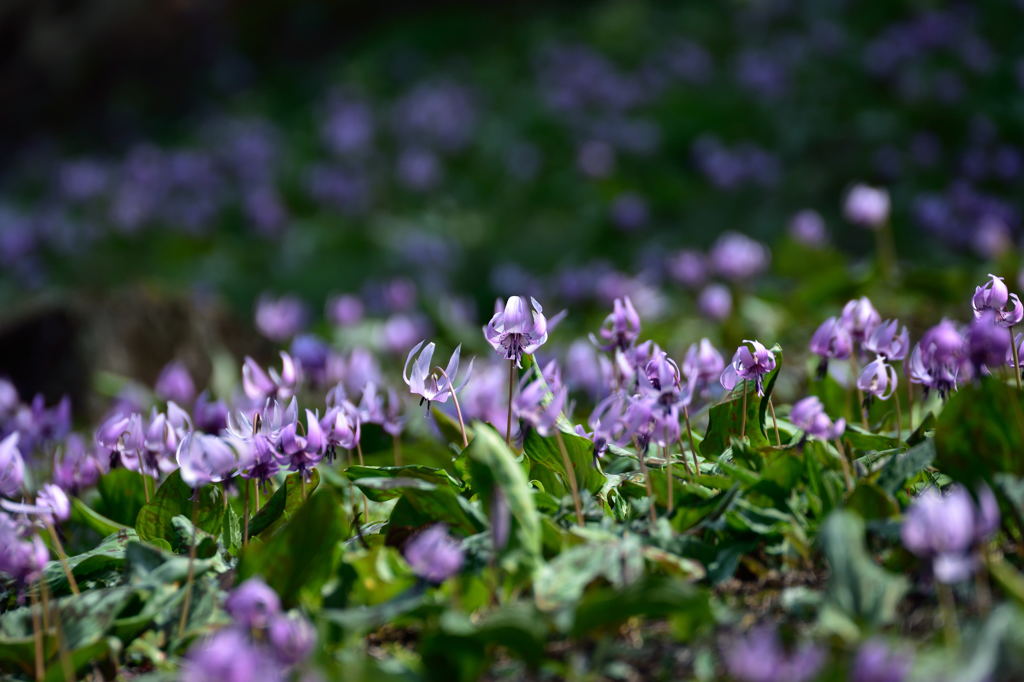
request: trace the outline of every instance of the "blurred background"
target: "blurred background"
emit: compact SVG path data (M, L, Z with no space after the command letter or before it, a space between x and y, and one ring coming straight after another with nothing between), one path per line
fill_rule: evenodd
M964 291L994 262L1015 278L1024 173L1024 2L868 2L849 0L510 2L315 0L6 0L0 7L0 369L25 397L41 391L48 401L121 391L120 376L151 383L168 361L182 360L202 384L238 370L234 360L247 352L263 358L311 328L341 347L362 343L402 360L409 347L428 335L481 346L480 328L498 295L532 293L576 331L593 330L616 296L629 295L669 348L706 335L725 345L751 334L785 342L794 322L823 319L844 298L868 292L886 298L882 313L934 321L938 311L963 308ZM884 286L873 275L874 234L843 217L843 198L856 181L888 188L892 199L891 225L903 266L900 287ZM806 346L806 326L792 340Z

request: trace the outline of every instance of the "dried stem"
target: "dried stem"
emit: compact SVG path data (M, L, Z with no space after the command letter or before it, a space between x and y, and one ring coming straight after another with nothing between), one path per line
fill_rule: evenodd
M781 447L781 439L776 416L775 410L771 399L769 396L768 401L768 406L772 417L774 429L776 437L776 443L777 447Z
M572 462L568 454L564 439L560 430L556 427L554 432L563 460L563 464L566 470L568 480L574 504L578 525L584 526L584 519L575 470Z
M436 369L446 378L451 389L451 394L458 420L463 441L463 447L466 448L469 444L463 417L456 393L455 387L452 378L448 377L444 369L439 366ZM510 411L511 409L511 395L510 397ZM511 410L510 415L511 418Z
M79 595L80 591L68 562L68 558L58 534L52 523L48 519L44 522L47 530L54 544L56 552L58 556L71 590L74 595Z
M693 460L694 474L699 476L700 472L700 468L694 436L692 431L690 418L687 407L684 407L684 418L691 450Z

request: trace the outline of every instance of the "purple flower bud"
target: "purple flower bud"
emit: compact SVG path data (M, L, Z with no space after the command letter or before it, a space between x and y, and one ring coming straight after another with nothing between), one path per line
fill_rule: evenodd
M278 661L287 666L294 665L303 661L310 655L316 642L316 632L308 620L299 615L286 615L282 614L274 617L270 623L268 637L271 647L271 653Z
M616 348L625 349L633 345L639 336L641 325L640 318L629 297L627 296L622 298L615 298L613 305L613 312L606 317L599 334L607 343L601 345L602 350L610 350Z
M858 184L851 188L846 198L844 206L844 214L849 221L870 229L877 229L889 219L890 201L888 192L884 189L876 188L862 184Z
M864 341L863 346L864 350L886 358L891 361L904 360L909 350L909 334L905 326L901 330L897 320L891 320L877 325Z
M857 380L857 387L867 395L883 400L888 400L896 391L898 384L898 376L894 367L881 356L876 356L875 360L866 365Z
M1005 327L1012 327L1020 323L1024 317L1024 305L1016 294L1010 294L1002 278L989 274L990 280L983 285L977 287L972 300L972 308L976 318L980 318L985 312L992 312L997 323ZM1009 309L1005 308L1009 304Z
M997 318L995 313L991 311L984 311L982 315L976 318L970 325L967 332L967 354L977 376L1003 365L1007 354L1010 350L1010 339L1005 329L997 324Z
M258 300L255 318L256 325L259 331L271 341L282 342L291 338L301 331L306 324L307 314L304 304L297 298L290 296L285 296L275 299L264 295Z
M462 390L472 373L473 359L459 383L457 377L460 361L461 345L457 346L450 358L448 364L443 373L431 366L435 345L432 341L424 346L424 341L420 341L409 351L403 371L403 378L411 392L427 402L436 401L444 404L454 391ZM409 366L417 352L419 354L410 372Z
M808 436L823 440L832 440L840 437L845 431L845 420L841 418L834 422L828 417L820 400L814 396L810 396L799 401L793 405L790 418L794 425L805 432Z
M278 596L268 585L259 578L255 577L249 579L233 590L225 602L225 609L238 624L246 629L264 629L268 627L272 619L280 613L280 604Z
M698 296L697 306L701 314L714 321L721 321L728 318L732 310L732 295L728 287L721 284L712 283L705 287Z
M979 493L980 504L976 504L967 490L961 486L954 484L944 496L937 489L928 489L916 499L906 513L901 531L904 546L911 552L922 558L931 559L935 577L942 582L948 583L961 581L973 572L975 565L974 548L988 539L998 526L998 510L991 492L983 490Z
M795 214L791 219L789 225L789 234L796 242L812 248L819 248L825 245L827 237L824 221L819 213L813 210L804 210Z
M840 324L847 330L854 341L860 343L864 341L881 321L881 317L867 297L861 297L850 301L845 305L840 317Z
M713 269L720 275L730 280L744 280L749 279L761 273L767 266L770 259L770 254L767 248L763 244L737 232L726 232L720 236L712 247L709 256Z
M485 338L492 347L508 360L514 361L517 367L521 367L522 354L532 354L547 341L547 321L543 313L541 305L531 297L532 313L522 297L512 295L503 306L498 302L496 312L483 330Z
M850 672L850 682L903 682L908 678L913 658L906 652L895 650L881 640L872 639L865 642L859 649Z
M21 492L24 482L25 464L17 445L20 437L18 432L13 432L0 442L0 495L11 498L17 497Z
M220 482L230 477L239 465L239 453L230 445L219 437L192 431L183 438L177 450L176 459L181 471L182 482L195 490L211 482Z
M435 524L415 536L405 547L404 556L415 574L435 584L440 584L461 570L464 560L464 554L460 544L448 535L446 527L442 524Z
M161 398L182 404L190 402L195 396L195 386L191 376L183 363L175 361L166 365L161 372L155 385L155 391Z
M364 307L362 302L357 296L349 294L345 294L334 297L327 302L326 317L334 324L342 327L356 325L363 319L364 311Z
M748 380L755 381L757 394L762 397L764 394L763 377L774 370L776 365L774 354L758 341L744 340L744 345L739 346L730 363L723 371L720 378L721 385L727 390L732 390L740 380ZM750 348L745 344L750 344Z
M847 328L835 317L830 317L821 324L812 336L810 343L810 350L821 357L824 362L830 359L848 359L853 351L853 340Z

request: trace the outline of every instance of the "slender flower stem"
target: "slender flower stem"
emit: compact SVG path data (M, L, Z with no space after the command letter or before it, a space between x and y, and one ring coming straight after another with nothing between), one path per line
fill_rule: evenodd
M38 598L35 591L30 586L28 589L30 600L30 610L33 629L34 651L35 677L36 681L42 681L45 676L45 665L43 647L43 636L39 608Z
M305 476L301 474L300 475L301 496L304 501L307 497L307 493Z
M1013 371L1017 389L1021 390L1022 386L1021 381L1021 373L1019 363L1019 351L1013 331L1014 327L1011 326L1007 329L1009 334L1013 360Z
M509 381L508 404L508 410L506 434L506 443L511 449L512 404L515 385L515 362L510 359L509 368Z
M951 648L959 646L959 631L956 614L955 605L955 597L949 585L937 582L936 584L943 624L943 629L946 646Z
M634 439L634 446L637 451L641 473L644 479L649 502L649 516L652 527L657 522L657 516L655 506L655 498L652 484L645 459L645 453L639 447L638 442Z
M690 445L693 461L694 475L700 475L700 468L696 446L691 424L688 408L684 406L684 419Z
M868 414L864 404L864 394L857 383L860 373L859 364L856 357L856 352L850 354L850 361L852 377L856 390L857 402L857 410L859 411L863 428L868 429Z
M436 369L446 378L451 389L451 394L458 419L463 442L463 447L466 448L469 444L463 417L456 393L455 387L451 379L447 375L444 369L439 366ZM511 405L511 398L510 400L510 407Z
M150 491L150 485L149 478L146 474L141 474L143 479L143 486L145 501L148 504L151 498Z
M743 380L741 384L742 392L743 392L742 403L741 431L740 436L745 438L746 432L747 410L747 401L748 399L747 394L748 390L747 381Z
M402 466L402 439L397 436L391 436L391 450L395 456L395 466L398 467Z
M356 449L359 462L360 466L364 466L364 459L363 452L361 447L361 443L358 439L356 442Z
M249 513L250 491L250 487L252 483L251 479L245 479L245 491L243 505L243 528L242 547L245 548L248 542L249 528Z
M574 504L578 525L583 526L584 520L576 475L573 464L568 454L564 439L559 429L555 427L554 432L563 460L563 465L565 468Z
M834 442L839 453L841 463L848 492L852 492L854 488L854 479L852 471L852 467L849 461L844 447L843 447L841 438L836 438Z
M672 468L672 461L669 447L666 444L663 448L663 457L665 460L665 469L667 477L667 487L668 499L667 510L669 515L671 515L674 508L673 477Z
M45 526L54 544L56 551L72 592L76 596L80 594L79 588L69 565L67 556L55 527L49 520L45 520Z
M768 402L768 406L772 417L774 429L776 437L776 443L777 447L781 447L781 439L776 416L775 410L771 399L769 396Z
M74 682L75 678L72 664L65 643L60 616L59 606L50 600L50 595L48 586L45 580L40 579L39 586L43 604L44 614L50 614L50 618L53 623L58 646L58 651L63 674L66 682Z
M261 506L260 499L260 487L259 482L254 483L255 506L252 512L255 514L259 512Z
M914 394L913 383L908 380L906 383L907 385L907 409L908 433L913 435L914 429Z
M902 417L900 399L898 389L893 394L895 410L896 428L897 441L902 440Z
M199 500L199 491L194 489L193 493L191 518L192 526L192 535L189 552L189 557L187 579L181 614L179 622L178 637L180 640L184 635L188 617L192 595L194 576L194 568L196 552L196 528Z

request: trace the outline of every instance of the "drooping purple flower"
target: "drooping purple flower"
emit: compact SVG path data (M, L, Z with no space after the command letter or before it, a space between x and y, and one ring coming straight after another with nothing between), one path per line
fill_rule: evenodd
M774 370L776 365L774 354L757 340L744 340L743 345L739 346L730 363L723 371L720 378L721 385L727 390L731 390L742 380L755 382L757 394L762 397L764 394L763 377Z
M972 573L976 564L975 548L989 539L998 527L999 511L993 493L986 487L979 488L977 504L966 489L959 485L954 485L944 495L934 488L930 488L917 497L905 515L901 531L904 546L915 555L932 561L932 566L936 579L945 583L960 582Z
M192 378L186 366L178 361L173 361L163 368L155 384L155 391L158 396L166 400L170 400L180 404L185 404L191 401L195 396L195 386Z
M25 540L21 535L22 528L13 519L5 513L0 512L0 572L8 574L23 588L39 579L49 559L49 551L37 534Z
M786 652L776 630L769 626L760 626L751 630L744 636L738 637L727 644L723 653L725 665L730 675L740 682L807 682L815 677L825 661L825 652L811 643L806 643L791 652Z
M881 321L881 317L867 296L849 301L843 308L839 322L849 333L852 339L858 343L862 343L874 330Z
M301 369L302 376L310 380L315 384L322 385L326 379L327 367L331 352L330 346L318 336L311 334L301 334L293 339L290 349L290 354Z
M639 336L641 325L640 318L629 296L614 299L612 312L605 319L599 332L600 336L606 341L599 346L605 350L611 350L617 348L624 350L633 345Z
M888 220L890 209L890 200L888 192L884 189L857 183L847 194L844 205L844 214L849 222L871 229L878 229Z
M825 245L827 238L824 220L817 211L808 209L797 212L790 220L789 227L789 234L796 242L812 248L819 248Z
M790 418L794 425L805 432L807 436L827 441L839 438L845 431L846 421L841 417L834 422L828 417L820 400L815 396L810 396L799 401L792 406Z
M233 590L225 602L225 609L238 625L246 629L254 629L261 630L268 627L271 620L280 613L280 601L275 591L271 588L260 578L255 577L247 580Z
M0 495L11 498L17 497L23 488L25 468L24 461L18 446L20 435L16 430L0 441Z
M1005 329L998 324L996 314L989 310L973 320L969 326L966 334L967 354L976 376L1001 366L1005 363L1005 359L1010 350L1010 339Z
M853 340L847 328L835 317L830 317L821 324L812 336L810 343L810 350L821 358L823 367L827 367L828 359L848 359L853 351Z
M222 401L211 401L207 392L203 391L197 398L193 408L193 416L196 429L214 435L219 434L227 425L229 411L227 405Z
M269 626L268 636L271 654L281 663L287 666L295 665L306 659L311 653L316 642L316 631L306 618L297 614L279 614L272 619Z
M347 450L355 449L361 440L361 421L358 408L349 401L345 400L338 404L330 405L320 423L325 436L328 448L340 447ZM333 457L333 449L328 452L329 459Z
M323 457L327 448L327 439L320 422L317 414L307 409L305 436L298 433L300 424L298 420L285 424L279 435L278 448L273 451L273 455L279 464L287 467L292 471L301 473L304 477L308 477L308 473Z
M393 388L389 388L382 394L375 382L367 382L359 406L361 422L380 424L385 432L393 436L399 436L403 430L404 420L402 413L402 405L397 393Z
M584 391L595 400L605 394L612 371L611 363L605 355L599 353L592 343L579 339L570 344L565 361L566 377L567 383L575 390L580 390Z
M698 387L705 387L719 377L725 366L725 361L721 354L707 338L702 338L699 342L691 345L687 350L682 367L684 375L689 382L695 382Z
M905 358L909 350L909 333L905 325L901 330L898 320L888 320L877 325L862 343L865 351L881 356L890 361L899 361Z
M735 232L725 232L717 240L710 250L709 257L712 266L716 273L729 280L747 280L761 273L767 266L770 259L770 253L765 245L742 234Z
M94 455L86 449L85 442L83 438L77 434L72 434L67 438L63 450L54 454L53 474L54 482L66 491L73 494L96 484L102 471L100 463ZM0 472L5 468L0 460Z
M223 438L192 431L183 438L177 450L176 459L180 468L182 481L191 488L196 489L213 482L220 482L230 478L238 467L241 459L237 450Z
M46 483L38 494L34 503L14 502L7 500L0 500L0 507L12 514L19 514L38 519L42 523L55 524L67 520L70 516L70 502L63 490L54 484Z
M498 300L495 314L483 329L484 335L489 344L506 359L515 362L516 366L521 367L522 354L532 354L547 341L547 320L543 314L542 307L535 299L531 298L532 312L522 297L512 295L503 306Z
M457 346L450 358L448 364L443 373L431 366L435 345L432 341L424 346L424 341L420 341L409 351L403 371L403 378L412 393L421 397L421 401L446 403L453 391L461 390L469 380L473 366L473 359L460 380L457 376L459 370L461 345ZM410 365L415 355L416 359L410 372Z
M544 376L531 379L529 373L525 376L513 401L513 412L518 419L529 424L542 436L548 436L552 434L558 419L566 404L568 390L558 382L549 380L553 363L545 369Z
M1018 296L1009 292L1002 278L989 274L990 280L977 288L972 298L972 307L975 317L979 318L987 312L993 313L998 324L1005 327L1011 327L1019 324L1024 317L1024 306Z
M857 387L867 395L883 400L888 400L896 391L898 384L898 376L894 367L882 356L878 356L865 366L857 380Z
M416 575L432 583L440 584L460 571L464 561L464 552L459 542L450 537L444 524L435 524L415 536L405 547L404 554L406 560Z
M283 296L277 299L264 295L258 300L255 316L255 322L259 331L270 340L283 343L301 331L306 324L307 314L305 306L301 300L292 296Z
M850 673L850 682L904 682L909 675L912 663L912 657L908 652L894 649L880 639L870 639L861 645L854 660Z
M698 296L697 305L701 314L713 321L722 321L729 317L732 311L732 294L727 286L713 282L705 287Z
M240 628L228 627L220 630L210 637L201 640L191 647L182 666L181 673L181 682L278 682L284 678L285 673L263 648L252 641Z
M357 296L350 294L343 294L332 298L327 302L326 309L326 317L334 324L341 327L352 326L357 324L363 319L364 309L363 303Z
M266 371L253 359L247 356L244 361L242 371L242 380L244 393L252 400L261 401L275 397L282 400L286 400L295 394L299 381L299 372L294 360L288 353L281 351L282 368L279 373L274 367Z

